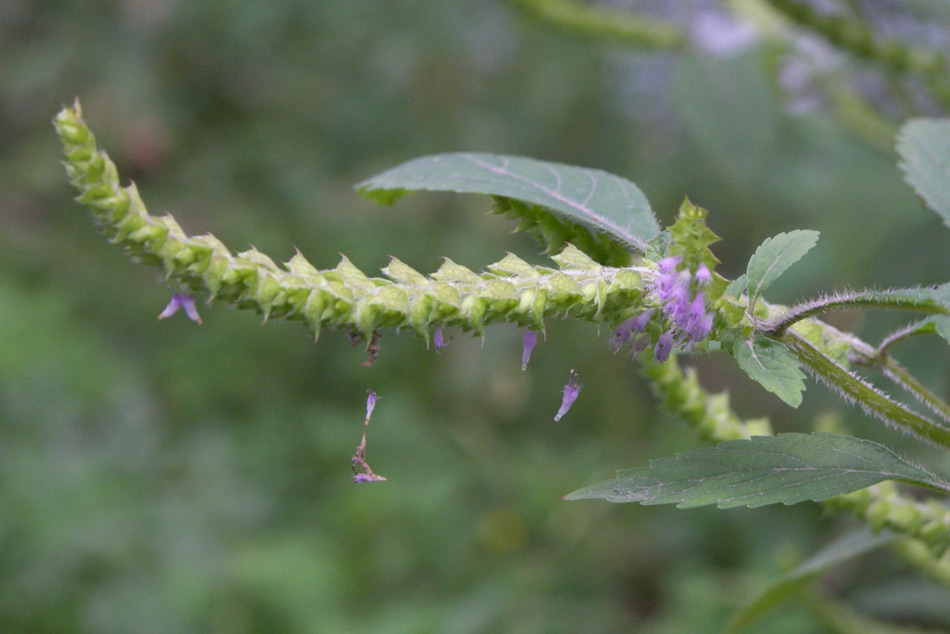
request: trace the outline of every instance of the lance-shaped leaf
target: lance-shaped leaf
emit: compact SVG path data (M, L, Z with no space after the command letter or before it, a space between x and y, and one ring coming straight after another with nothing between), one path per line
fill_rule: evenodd
M748 263L747 274L749 296L749 310L752 311L760 294L815 245L819 235L818 231L804 230L797 230L786 233L781 233L764 241L758 248Z
M757 336L751 339L739 339L734 344L733 353L741 368L754 380L759 383L767 390L775 394L790 406L796 407L802 403L802 393L805 389L804 381L805 376L800 367L800 362L783 344L764 337Z
M716 446L686 451L672 458L653 460L649 467L618 471L617 478L586 487L565 497L569 500L601 498L612 502L637 502L643 504L675 504L682 509L714 504L721 508L747 506L751 508L778 503L789 505L808 500L819 501L858 490L885 480L898 480L950 492L950 483L904 460L882 445L854 437L818 432L813 434L793 433L724 442Z
M897 535L889 531L875 533L868 526L841 537L821 549L794 569L773 582L767 585L733 615L726 630L727 634L735 634L766 612L794 596L803 588L833 567L877 549L895 540Z
M946 226L950 227L950 120L916 119L903 124L899 134L896 148L902 159L899 166L904 170L906 180L931 209L941 216Z
M563 165L521 157L476 153L456 153L428 156L414 159L356 185L358 191L376 202L390 204L408 191L423 190L485 194L515 199L547 208L570 221L578 223L595 231L609 234L627 246L644 250L646 242L659 233L659 226L643 193L635 184L625 179L600 170Z

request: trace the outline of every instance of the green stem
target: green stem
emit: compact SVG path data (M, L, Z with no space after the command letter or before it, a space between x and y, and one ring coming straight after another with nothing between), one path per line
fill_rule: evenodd
M932 301L891 293L869 292L854 292L844 293L803 303L789 310L761 326L760 333L775 338L781 338L790 326L800 321L827 313L846 310L865 309L886 309L915 311L933 314L945 314L949 312L947 307Z
M950 84L946 76L947 61L944 55L938 51L913 48L899 42L881 40L866 26L854 18L823 14L806 4L792 0L768 0L772 6L797 24L823 36L833 45L878 65L887 71L895 73L913 72L921 77L935 96L944 103L950 103Z
M652 49L670 49L682 47L686 41L682 29L666 21L637 14L631 11L611 8L586 5L570 0L505 0L510 4L536 19L579 35L595 38L604 38L631 46Z
M794 331L788 331L780 338L814 374L819 379L850 402L858 404L866 413L871 414L900 429L944 448L950 448L950 429L912 411L902 404L893 400L827 356Z

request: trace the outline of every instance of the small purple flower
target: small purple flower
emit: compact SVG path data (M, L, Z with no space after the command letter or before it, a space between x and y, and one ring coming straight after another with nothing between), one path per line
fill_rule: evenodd
M537 340L537 332L530 329L526 329L523 338L522 370L525 371L530 360L533 349L535 347Z
M706 313L706 308L703 293L699 291L690 306L684 330L693 342L700 341L706 337L711 329L712 325L713 315Z
M434 332L433 337L433 342L436 353L440 354L441 349L448 346L448 342L444 338L441 328L437 327Z
M367 390L366 415L365 424L368 425L376 404L377 396L375 392L371 390Z
M670 256L659 261L657 265L659 272L665 274L674 271L678 265L682 260L682 256Z
M159 314L158 319L160 320L174 315L180 308L183 309L188 318L200 325L202 321L195 306L195 300L187 294L175 293L170 301L163 311Z
M702 262L698 267L695 274L694 278L697 283L701 286L706 285L711 279L711 273L708 267Z
M654 358L659 363L665 362L669 357L672 349L673 341L673 335L672 330L670 330L661 335L654 348Z
M628 340L632 333L642 333L656 309L650 309L642 313L626 320L619 325L611 339L611 345L614 353L618 352L621 347Z
M555 421L559 421L568 411L578 396L581 386L578 382L576 373L571 369L568 382L563 389L563 397L561 406L554 418Z

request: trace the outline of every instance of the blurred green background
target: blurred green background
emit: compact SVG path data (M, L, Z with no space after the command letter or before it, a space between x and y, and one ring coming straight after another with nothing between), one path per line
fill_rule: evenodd
M660 409L628 358L608 354L606 333L588 324L551 323L526 373L520 371L520 331L494 326L482 342L457 333L440 357L409 333L386 333L373 368L342 333L326 332L315 346L301 327L214 305L201 307L204 326L183 319L155 320L171 295L157 271L137 266L98 236L67 184L50 120L60 106L80 96L87 120L126 178L134 178L152 214L171 211L189 233L213 232L236 252L252 244L278 261L290 259L296 246L320 269L335 266L341 252L371 275L394 255L425 273L437 269L444 254L476 270L512 251L539 264L538 248L476 197L413 194L392 208L376 208L353 193L352 184L416 155L464 150L519 154L608 170L635 180L666 224L685 194L709 210L724 275L734 277L763 238L798 227L822 231L820 246L769 294L779 303L846 286L945 282L948 234L902 182L893 152L856 135L822 107L792 117L758 48L727 59L702 53L645 53L570 37L489 0L353 1L4 0L0 13L0 633L449 632L717 632L736 604L854 523L812 505L728 511L562 502L563 493L697 444L687 427ZM731 388L735 408L745 416L770 415L777 431L809 430L817 416L836 419L843 429L889 443L939 469L950 465L843 405L811 382L801 410L793 411L740 375L729 358L692 359L710 389ZM889 554L836 572L823 591L855 601L913 572ZM369 430L368 459L387 484L354 487L348 461L361 435L367 388L381 396ZM950 379L945 351L914 341L904 346L902 359L945 396ZM824 632L806 606L792 602L749 631ZM832 321L873 340L899 321L891 316L842 314ZM551 421L571 367L585 383L577 404L559 424ZM865 610L900 610L874 600Z

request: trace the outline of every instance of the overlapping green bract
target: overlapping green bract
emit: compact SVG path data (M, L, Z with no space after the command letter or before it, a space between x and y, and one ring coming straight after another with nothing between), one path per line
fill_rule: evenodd
M391 203L409 191L424 190L483 194L512 199L547 209L571 223L578 223L594 231L607 234L625 246L643 251L648 241L658 234L660 229L646 198L635 184L621 177L599 170L565 165L521 157L478 153L453 153L416 158L356 185L359 192L380 203Z
M687 451L670 458L653 460L649 467L620 471L616 478L587 487L567 496L569 500L600 498L613 502L637 502L643 504L675 504L681 509L713 504L723 509L740 506L757 507L774 503L793 504L807 500L819 501L866 487L885 480L899 480L950 492L950 483L905 461L884 446L859 438L818 432L813 434L786 434L725 442L715 446Z
M134 185L121 186L114 163L98 147L77 105L59 112L54 123L64 145L67 172L80 193L78 200L92 210L97 223L106 235L142 261L161 266L169 278L179 282L188 292L206 292L213 298L256 310L265 316L304 320L316 334L323 325L348 330L372 342L377 329L410 327L428 340L436 326L454 326L481 334L489 323L509 322L543 331L545 319L568 316L596 321L615 321L642 299L645 281L635 269L604 267L568 244L556 259L560 267L535 267L511 254L490 267L488 272L476 273L447 259L440 269L429 278L394 258L383 271L387 278L369 277L344 257L334 269L319 270L298 253L283 267L255 248L235 255L213 236L187 236L172 216L150 216Z

